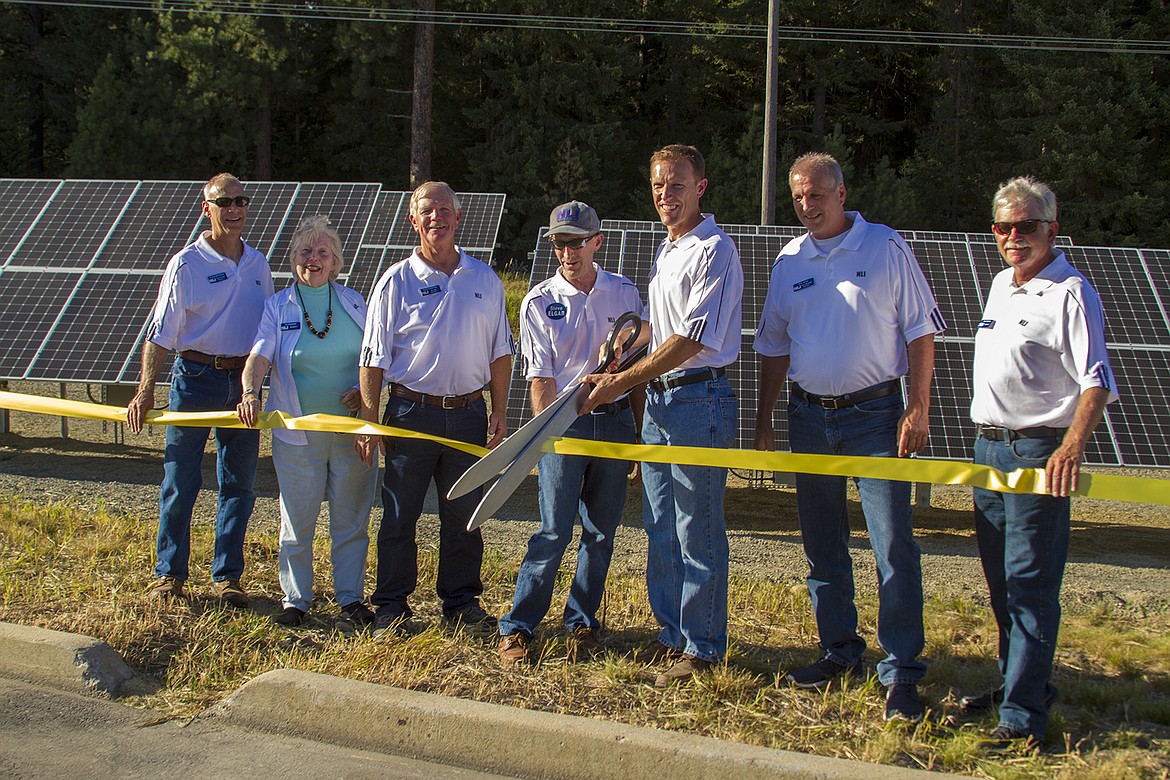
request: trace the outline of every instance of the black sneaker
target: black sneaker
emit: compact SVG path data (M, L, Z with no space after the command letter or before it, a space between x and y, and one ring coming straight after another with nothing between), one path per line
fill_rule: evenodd
M960 709L966 712L979 712L989 710L1002 704L1004 697L1004 692L1002 687L996 689L978 694L962 697L959 702Z
M372 636L378 638L386 635L399 636L409 636L416 632L416 626L410 619L410 613L383 607L376 611L374 618Z
M291 606L285 608L280 614L276 615L272 618L272 622L277 625L288 628L297 627L303 622L306 612Z
M443 620L445 624L451 627L464 626L475 629L495 629L498 624L497 619L487 613L482 608L477 601L474 600L459 608L448 611L444 610Z
M355 602L341 607L341 613L336 625L339 630L349 633L359 631L369 626L375 622L375 614L364 602Z
M1000 724L991 733L988 740L984 741L983 746L988 750L994 752L1003 752L1015 750L1030 752L1041 747L1039 740L1033 735L1021 728Z
M815 689L822 688L834 679L847 675L860 673L862 667L860 662L850 665L841 664L827 656L817 662L795 670L785 675L788 682L800 688Z
M888 686L886 706L884 717L884 721L903 721L911 723L918 723L923 719L925 711L918 694L918 690L916 684L896 683Z

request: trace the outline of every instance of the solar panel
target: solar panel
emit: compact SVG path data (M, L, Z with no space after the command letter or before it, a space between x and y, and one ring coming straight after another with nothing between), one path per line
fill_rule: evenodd
M1121 460L1126 466L1157 467L1164 468L1170 465L1170 380L1170 352L1148 349L1111 349L1110 358L1122 397L1120 401L1107 407L1106 411L1108 427L1116 442ZM1093 438L1099 438L1101 425Z
M60 382L77 381L114 384L122 379L123 370L130 358L139 355L141 341L140 337L156 296L161 274L92 273L82 280L57 321L40 352L30 365L25 378ZM138 365L135 360L130 360L136 372Z
M972 338L983 309L983 296L976 282L976 276L967 244L947 241L914 240L908 242L931 288L946 323L948 335Z
M391 192L383 191L379 195L374 209L362 240L364 244L382 247L387 246L393 227L397 221L406 219L407 200L405 192Z
M138 188L94 265L95 268L146 270L162 270L170 258L188 244L196 237L201 218L202 182L178 182L155 181L145 182Z
M245 242L266 255L272 267L279 267L281 263L287 268L287 255L282 258L273 258L270 253L278 235L288 219L294 196L300 184L286 182L244 182L245 193L251 198L243 238ZM200 224L200 229L208 229L207 223L204 219Z
M39 268L84 269L90 266L137 186L136 182L114 181L65 181L57 191L25 239L11 255L7 268Z
M470 194L460 193L463 215L457 233L457 244L473 255L485 262L489 262L496 243L498 227L504 211L505 196L501 194Z
M378 184L305 183L298 187L279 231L273 243L264 251L275 274L291 279L290 250L291 238L297 227L304 218L319 214L329 217L331 225L338 233L342 241L343 257L352 257L360 245L380 188Z
M387 251L381 247L362 247L352 259L349 265L344 281L347 286L362 294L364 298L368 299L376 282L381 275L383 258Z
M964 460L971 459L975 428L970 419L970 407L973 391L973 363L974 345L972 339L955 339L936 337L934 353L935 366L931 386L930 429L928 443L921 457Z
M0 266L6 265L12 253L26 237L39 215L55 192L60 188L62 182L53 180L0 180Z
M35 356L62 308L81 278L80 272L57 273L44 271L20 271L6 270L0 277L0 321L15 324L14 332L0 342L0 377L20 379L24 377L30 362Z

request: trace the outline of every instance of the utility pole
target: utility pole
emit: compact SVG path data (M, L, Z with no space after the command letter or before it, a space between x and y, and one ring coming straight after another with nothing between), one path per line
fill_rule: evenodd
M414 57L414 76L412 106L410 184L411 190L431 178L431 143L434 43L434 23L435 0L416 0L416 10L420 21L416 26L416 37Z
M775 196L777 159L778 61L779 4L776 0L768 0L769 11L766 74L766 97L761 200L761 225L770 225L775 223Z

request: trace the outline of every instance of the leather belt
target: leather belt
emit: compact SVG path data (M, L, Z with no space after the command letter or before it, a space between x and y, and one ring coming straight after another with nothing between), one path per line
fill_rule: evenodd
M218 370L229 370L242 369L245 365L248 356L229 356L211 355L194 350L185 350L178 353L181 358L185 360L205 365L209 365Z
M892 380L857 392L836 396L825 396L809 393L794 382L791 388L791 394L814 405L830 410L837 410L851 407L863 402L892 395L898 391L898 380Z
M685 373L673 376L665 375L655 378L648 383L650 387L660 392L681 387L700 382L718 379L726 374L725 366L718 368L707 368L695 370L691 373Z
M630 408L630 401L628 396L615 402L598 406L589 413L591 414L617 414L626 409Z
M1046 438L1062 438L1069 429L1040 426L1021 429L1010 429L996 426L984 425L978 425L979 437L992 441L1004 441L1011 442L1018 439L1025 438L1041 439Z
M463 408L473 401L477 400L483 396L482 389L463 395L454 395L440 396L421 393L411 390L400 384L391 384L390 389L391 394L416 402L449 410Z

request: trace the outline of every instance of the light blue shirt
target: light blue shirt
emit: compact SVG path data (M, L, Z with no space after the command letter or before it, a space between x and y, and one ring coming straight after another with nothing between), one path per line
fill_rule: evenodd
M324 339L314 334L304 322L291 356L293 378L303 414L323 413L341 415L350 414L340 397L358 383L358 359L362 338L362 330L351 317L342 316L342 302L329 285L313 288L294 283L294 290L298 292L315 330L319 333L325 332L326 322L330 323ZM333 311L332 319L328 314L331 304Z

